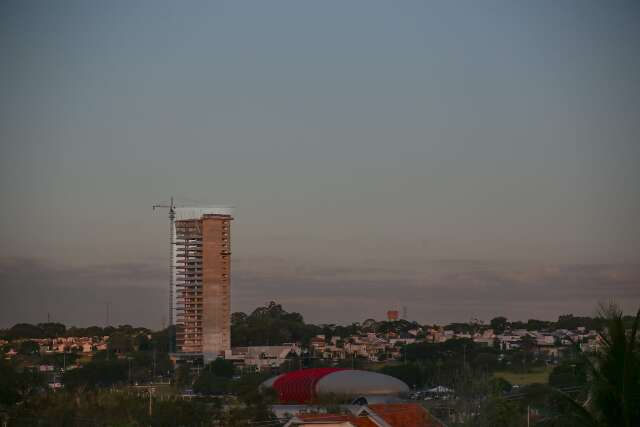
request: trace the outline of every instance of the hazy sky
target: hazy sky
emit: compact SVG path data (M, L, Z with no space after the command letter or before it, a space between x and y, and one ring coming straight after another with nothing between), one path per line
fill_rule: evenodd
M637 2L565 1L510 2L242 1L81 1L3 1L0 7L0 190L2 205L0 235L0 325L52 318L74 324L104 323L104 302L111 301L113 322L159 326L166 307L167 212L153 212L150 205L174 195L183 203L223 203L237 206L233 232L233 310L247 310L273 299L317 322L344 322L383 316L387 308L407 306L411 318L426 322L459 320L505 314L514 318L553 317L566 312L592 314L598 301L616 297L630 311L640 303L640 9Z

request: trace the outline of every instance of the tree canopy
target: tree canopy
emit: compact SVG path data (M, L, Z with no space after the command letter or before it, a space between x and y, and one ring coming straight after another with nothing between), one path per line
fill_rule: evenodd
M249 315L242 313L236 313L232 314L231 334L233 346L279 345L284 343L301 341L306 342L312 337L322 331L321 327L306 324L301 314L294 312L289 313L283 309L281 305L272 301L265 306L257 308Z

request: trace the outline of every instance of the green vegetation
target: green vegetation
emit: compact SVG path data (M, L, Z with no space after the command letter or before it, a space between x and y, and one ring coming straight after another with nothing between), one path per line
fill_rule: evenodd
M69 372L69 385L62 391L48 392L42 377L33 371L24 370L20 373L11 365L4 363L0 366L0 421L6 420L10 426L72 426L95 425L134 426L210 426L214 425L245 426L274 420L268 406L275 401L275 394L258 392L258 385L266 379L265 375L247 375L239 379L232 379L233 369L229 362L219 359L208 366L198 380L206 383L207 377L225 381L225 391L234 396L183 398L171 392L168 385L139 388L123 386L112 389L112 385L125 384L126 370L122 360L94 362L88 366ZM220 394L216 391L204 394Z
M554 417L560 420L570 418L585 426L615 426L628 427L640 425L640 340L637 335L640 324L640 311L639 309L628 331L627 323L620 309L614 305L601 308L602 317L607 327L600 335L603 345L602 350L593 356L593 360L583 356L582 360L588 369L591 380L588 384L589 405L583 405L578 401L559 391L554 392L557 401L563 405L563 410Z
M90 425L113 426L197 426L208 426L213 424L213 420L225 419L221 402L214 401L170 399L161 400L145 394L136 394L121 390L119 391L98 391L78 393L62 392L44 394L30 400L23 405L14 407L8 414L10 426L79 426Z
M523 427L523 418L519 402L509 401L502 397L494 396L482 402L478 411L480 415L471 419L466 425L470 427Z
M321 329L317 326L305 324L302 315L294 312L290 313L283 310L282 306L272 301L266 306L257 308L249 315L239 312L233 313L231 327L232 346L241 346L276 345L288 342L308 342L310 338L319 333Z
M495 378L501 378L515 385L528 385L537 383L546 384L552 371L552 368L540 367L533 368L530 372L523 373L504 371L499 371L494 373Z
M425 368L419 364L415 363L409 363L405 364L390 364L385 366L380 369L381 373L395 377L403 381L411 387L416 388L424 386L427 381L426 375L427 373Z
M581 387L586 386L588 379L588 366L583 360L579 359L567 360L562 363L553 369L549 376L549 385L556 388Z
M403 379L408 385L418 387L442 385L456 389L470 389L475 378L485 378L498 369L507 367L508 360L500 361L499 356L499 351L493 348L480 345L469 339L452 339L441 343L433 343L423 342L404 346L402 360L406 360L406 364L399 366L388 365L381 372Z
M494 376L522 385L513 402L499 396L482 401L478 414L461 425L472 426L523 427L527 425L527 412L529 408L536 414L533 425L540 427L630 427L640 425L640 340L637 335L640 324L640 310L630 323L628 316L623 316L621 310L615 305L601 308L599 323L604 326L599 335L604 346L596 354L587 355L577 351L574 359L566 360L552 370L540 370L534 367L530 373L497 372ZM548 375L548 384L544 383L542 375ZM572 317L564 321L575 321Z
M515 385L527 385L539 383L542 384L546 384L548 380L552 368L533 368L530 372L522 373L517 372L501 371L495 372L494 375L497 378L501 378Z
M89 363L79 368L66 371L63 376L65 387L71 390L82 389L82 390L109 387L116 385L125 385L129 380L128 364L126 360L97 360Z
M0 417L10 418L10 425L167 425L169 419L176 425L245 425L273 420L268 405L275 401L275 395L258 391L258 385L272 374L246 374L240 377L231 362L219 358L203 368L190 364L179 365L175 370L168 356L171 328L156 332L127 325L112 327L67 328L57 322L36 325L20 324L0 332L0 336L13 341L2 350L16 349L17 353L10 362L3 361L0 367ZM337 366L374 370L397 377L416 389L443 385L455 391L455 399L447 400L446 407L459 414L451 426L525 426L528 406L536 413L536 426L640 426L640 360L637 333L639 317L623 316L617 307L607 307L597 319L564 315L555 322L545 322L532 319L525 322L509 322L505 317L495 317L487 326L478 321L449 324L446 329L473 334L491 327L498 333L507 329L598 328L604 345L602 351L594 355L581 354L578 346L555 367L548 367L546 357L538 352L536 342L526 335L518 342L519 348L506 351L497 346L486 346L465 338L405 345L397 344L400 359L375 362L354 355L338 362ZM250 313L234 313L232 325L233 345L274 345L297 341L308 347L310 338L323 333L326 340L334 339L338 347L344 346L352 336L372 332L408 338L421 334L418 324L404 320L384 322L368 319L361 324L316 326L307 324L299 313L290 313L273 302ZM36 340L43 337L110 335L106 350L87 355L78 353L43 353ZM48 388L44 376L34 369L39 363L68 368L61 377L66 389L52 393ZM336 365L336 361L319 359L310 351L290 358L282 370ZM185 389L192 389L198 397L182 398ZM148 385L164 378L166 385Z
M193 388L194 392L204 395L221 395L231 391L232 385L231 379L232 379L235 370L233 364L229 361L219 358L208 364L194 383Z
M4 360L0 360L0 411L4 408L10 407L16 403L24 401L45 389L46 385L44 377L37 372L32 370L25 370L19 371L15 370L13 366Z

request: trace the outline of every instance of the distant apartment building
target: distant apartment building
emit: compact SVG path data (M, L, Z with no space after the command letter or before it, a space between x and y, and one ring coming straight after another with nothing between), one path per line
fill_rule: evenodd
M174 269L174 296L176 339L176 356L187 355L202 355L206 363L214 359L230 349L230 271L231 243L230 230L232 218L230 209L217 207L193 208L180 207L175 209L174 242L172 261Z

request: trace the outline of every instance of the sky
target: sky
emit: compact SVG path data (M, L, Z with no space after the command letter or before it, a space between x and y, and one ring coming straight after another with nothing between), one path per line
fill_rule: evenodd
M152 211L151 205L175 195L179 205L234 204L232 310L246 312L273 300L317 323L343 323L384 317L387 310L406 308L409 318L425 323L460 321L504 315L512 319L554 318L563 313L594 314L599 302L613 299L632 312L640 306L640 8L637 2L383 1L65 1L2 1L0 11L0 326L50 319L76 325L105 324L106 304L111 303L111 322L160 327L167 319L168 223L165 211Z

